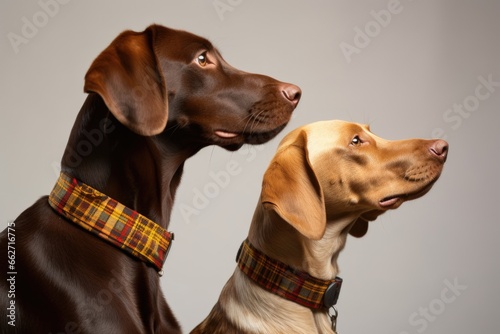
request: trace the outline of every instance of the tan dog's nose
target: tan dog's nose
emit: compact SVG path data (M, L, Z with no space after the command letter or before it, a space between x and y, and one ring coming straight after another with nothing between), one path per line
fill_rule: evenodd
M429 150L433 155L443 160L443 162L446 161L448 150L448 143L443 140L439 139L435 141L434 141L430 147Z

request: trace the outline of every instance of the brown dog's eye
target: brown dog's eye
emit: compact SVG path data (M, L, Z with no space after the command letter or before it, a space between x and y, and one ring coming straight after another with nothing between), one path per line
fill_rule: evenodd
M362 142L358 135L356 135L352 140L350 144L354 146L360 145Z
M208 60L207 59L206 52L204 52L198 56L196 60L199 65L203 67L207 65Z

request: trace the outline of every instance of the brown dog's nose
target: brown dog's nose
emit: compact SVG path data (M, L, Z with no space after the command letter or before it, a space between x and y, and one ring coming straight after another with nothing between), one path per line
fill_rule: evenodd
M282 92L286 99L288 100L295 106L297 105L300 99L301 95L301 90L298 86L291 84L285 84L282 88Z
M448 143L443 140L439 139L435 141L434 141L429 149L431 153L444 161L445 161L447 156L448 150Z

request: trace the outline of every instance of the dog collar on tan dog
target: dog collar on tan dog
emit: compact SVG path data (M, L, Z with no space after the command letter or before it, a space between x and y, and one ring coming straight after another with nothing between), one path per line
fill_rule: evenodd
M283 263L269 257L258 250L246 239L240 247L236 260L240 269L251 279L263 288L273 293L291 301L312 309L331 308L336 304L340 291L342 283L342 279L338 277L332 280L324 280L316 278L304 272L298 271Z
M91 187L61 172L57 182L48 199L50 206L62 215L78 225L143 261L152 264L161 274L163 264L167 256L174 235L144 216Z

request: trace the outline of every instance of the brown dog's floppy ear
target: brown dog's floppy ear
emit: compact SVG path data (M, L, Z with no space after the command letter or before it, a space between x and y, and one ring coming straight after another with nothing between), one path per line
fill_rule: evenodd
M300 131L290 144L279 148L277 153L271 162L264 176L262 190L261 201L265 208L273 210L283 219L305 236L310 239L318 240L322 238L326 228L326 216L323 192L313 169L308 159L306 132Z
M131 31L126 31L119 35L92 63L85 77L84 92L94 92L100 95L112 113L120 122L131 130L141 135L150 136L158 134L164 130L168 119L168 103L165 83L158 68L157 59L153 49L154 26L139 33Z

